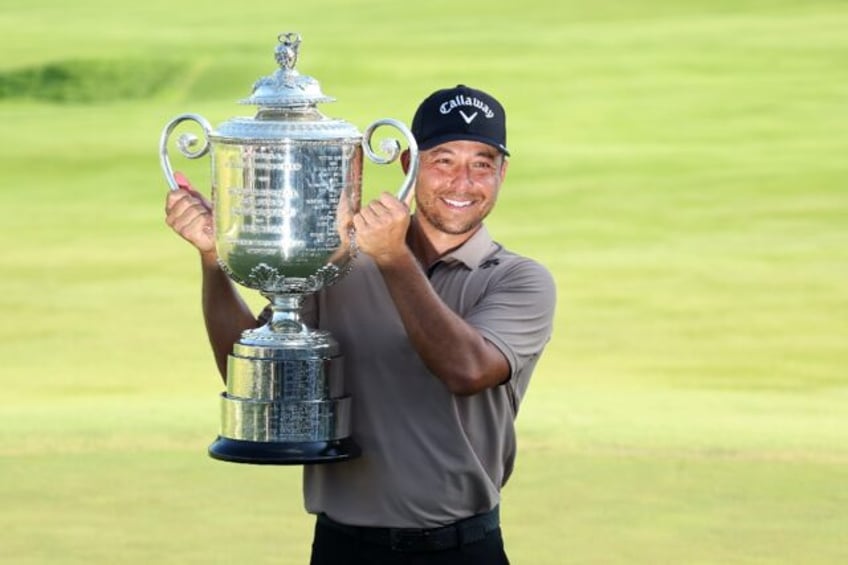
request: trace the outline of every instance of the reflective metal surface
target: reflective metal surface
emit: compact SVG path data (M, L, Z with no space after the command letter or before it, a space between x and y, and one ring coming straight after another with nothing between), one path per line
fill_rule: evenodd
M222 437L257 442L304 442L336 440L350 436L350 397L322 400L283 402L231 398L222 393L221 400Z
M271 293L305 293L317 291L335 281L344 271L352 258L351 233L353 216L360 207L362 150L360 139L334 141L308 141L269 143L213 144L213 159L216 165L213 181L216 239L219 260L232 279L243 286Z
M279 360L231 356L228 360L227 396L233 398L288 402L300 400L318 400L344 396L344 386L339 358L333 359L310 359L281 361Z
M201 116L189 113L177 116L164 127L159 144L160 163L171 190L178 190L168 152L169 138L180 123L193 122L199 126L204 139L184 132L176 143L183 156L194 160L211 153L212 191L216 245L220 266L236 284L260 291L271 303L271 316L264 326L243 333L228 361L227 390L221 397L221 434L209 451L213 457L236 462L281 464L337 461L354 457L360 452L350 437L350 399L345 396L338 345L329 333L306 327L299 317L303 296L332 284L346 273L356 250L352 218L360 210L363 154L377 164L392 164L401 153L398 140L383 140L380 155L371 148L372 135L381 125L395 128L404 135L410 154L410 165L397 197L406 201L413 189L418 167L418 148L413 136L403 123L385 118L372 123L363 135L350 123L324 116L315 106L334 99L324 95L317 81L295 70L302 38L294 33L280 34L274 57L280 68L255 82L251 96L240 102L260 106L254 118L235 117L214 128Z

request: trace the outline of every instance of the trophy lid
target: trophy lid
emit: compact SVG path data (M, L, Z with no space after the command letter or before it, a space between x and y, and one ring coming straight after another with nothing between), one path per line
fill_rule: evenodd
M298 33L283 33L278 36L279 43L275 50L275 58L280 67L274 74L262 78L255 82L252 93L248 98L242 99L239 103L259 106L256 117L235 117L220 125L211 136L213 140L235 143L255 141L302 140L356 140L362 136L357 128L346 121L326 117L315 107L321 102L333 102L334 98L324 95L317 80L301 74L295 70L301 38Z
M294 68L297 62L301 36L296 33L283 33L278 36L279 45L275 48L275 58L280 68L274 74L261 78L255 82L251 96L238 102L245 104L274 108L286 108L290 109L311 107L323 102L333 102L334 98L324 95L317 80L311 77L302 75Z

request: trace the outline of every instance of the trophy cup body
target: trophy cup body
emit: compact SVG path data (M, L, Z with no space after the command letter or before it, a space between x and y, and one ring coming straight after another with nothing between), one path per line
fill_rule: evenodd
M394 126L404 134L410 150L410 167L397 197L404 200L412 189L418 165L417 146L411 133L402 123L389 119L376 120L362 134L348 122L324 117L315 105L333 100L322 93L317 81L294 70L301 37L292 33L280 35L275 57L281 69L255 83L252 95L241 102L260 106L254 118L232 118L214 130L204 118L194 113L177 116L166 125L160 140L160 162L171 189L178 189L168 155L168 141L175 127L186 120L196 122L203 129L204 143L195 150L198 137L183 133L176 144L187 158L199 158L211 152L213 213L219 265L235 283L260 292L270 303L268 320L263 326L243 332L228 359L226 391L221 395L221 430L209 449L211 457L232 462L267 464L323 463L350 459L360 454L350 428L350 398L345 393L339 346L330 333L306 326L300 317L304 297L332 284L346 273L356 252L352 218L360 209L363 153L379 165L394 162L401 148L395 139L381 145L386 157L375 154L371 147L371 135L382 125Z

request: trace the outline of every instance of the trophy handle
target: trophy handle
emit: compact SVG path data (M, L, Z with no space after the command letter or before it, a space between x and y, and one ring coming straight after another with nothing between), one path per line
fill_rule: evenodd
M183 155L191 159L197 159L208 153L210 147L209 138L212 128L208 121L198 114L188 113L173 118L165 127L161 135L159 145L160 163L171 191L179 190L179 186L170 163L167 146L168 140L175 127L184 121L194 121L200 125L204 133L204 143L199 149L193 149L199 141L197 136L189 133L182 134L177 141L177 145Z
M362 145L366 154L371 161L381 165L393 163L400 154L400 143L395 139L386 139L381 142L380 150L387 155L384 157L374 152L371 146L371 139L375 130L382 125L392 126L398 130L405 136L408 145L410 156L409 167L404 181L397 193L397 198L409 205L414 188L419 166L418 149L417 142L409 129L400 121L388 118L384 118L374 122L364 131Z

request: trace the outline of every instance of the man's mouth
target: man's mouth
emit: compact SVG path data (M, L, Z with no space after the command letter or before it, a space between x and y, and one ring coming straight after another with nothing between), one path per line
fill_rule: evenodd
M443 198L443 201L452 207L461 208L469 207L473 204L473 200L459 200L447 198Z

